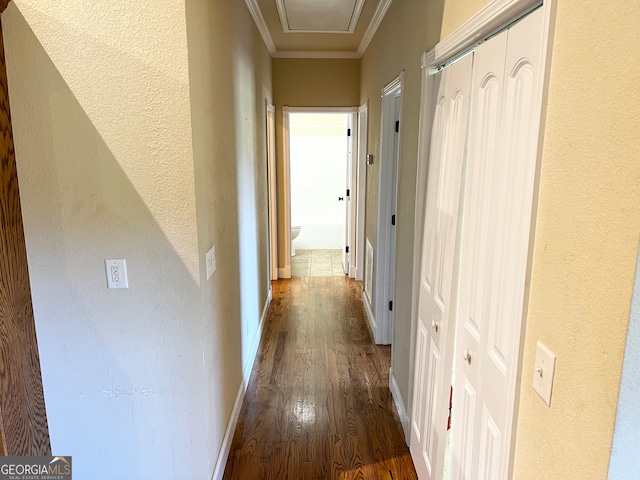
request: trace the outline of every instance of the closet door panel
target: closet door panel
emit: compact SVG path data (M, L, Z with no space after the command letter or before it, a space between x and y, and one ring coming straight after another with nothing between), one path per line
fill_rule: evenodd
M472 84L472 102L469 132L460 259L460 283L458 301L458 324L455 341L452 434L451 470L453 479L465 479L478 478L480 439L500 437L502 431L489 410L483 407L483 386L481 353L490 323L490 297L492 278L492 261L496 219L495 214L496 205L495 178L500 173L496 171L494 160L500 147L502 101L504 86L504 63L507 40L507 31L488 42L479 46L474 53L474 68ZM492 434L487 437L486 425L496 425Z
M462 230L458 316L460 324L456 337L453 440L454 478L495 480L508 478L517 374L519 370L523 307L540 115L540 77L542 57L543 11L537 10L510 28L478 47L475 54L465 196ZM456 413L456 396L470 390L470 384L476 393L474 425L456 429L456 419L463 423L462 412ZM467 444L472 436L472 446L470 450ZM456 457L462 460L455 466Z
M468 118L468 102L471 77L472 55L468 55L440 72L440 82L433 125L424 223L420 291L416 345L416 360L410 446L419 477L426 480L442 478L447 427L451 363L449 325L453 323L452 310L455 301L454 284L454 271L457 243L458 212Z

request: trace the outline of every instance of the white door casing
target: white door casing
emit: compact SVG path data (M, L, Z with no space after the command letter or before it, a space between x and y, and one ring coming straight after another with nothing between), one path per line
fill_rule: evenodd
M523 319L523 314L542 100L541 77L543 58L544 10L538 9L510 28L475 49L464 209L462 226L458 320L454 359L455 381L454 385L451 457L452 479L506 479L510 476L513 427Z
M420 479L442 479L444 460L444 440L446 436L452 354L451 349L452 337L448 332L454 325L456 289L456 254L458 243L458 214L465 152L471 76L473 56L467 55L440 72L434 81L439 84L435 104L435 113L433 118L426 205L425 209L420 281L418 322L415 348L416 358L410 434L410 449Z
M355 236L356 240L355 245L356 264L355 279L358 281L364 281L365 257L365 220L366 198L366 167L368 124L368 104L364 104L358 108L357 125L357 156L355 197L356 201L356 232Z
M278 268L278 278L291 278L291 193L290 170L291 153L290 148L290 115L294 113L341 113L350 115L352 125L357 112L357 107L296 107L282 106L283 118L283 178L281 184L283 189L284 205L283 212L279 212L283 217L283 222L287 227L283 229L282 239L280 241L284 243L285 261L284 267ZM349 144L352 152L354 149L354 137L352 136ZM352 184L355 184L355 180L351 179Z
M269 241L269 264L270 280L278 280L277 255L278 250L277 239L277 197L276 174L275 126L275 107L271 104L267 104L267 165L268 193Z

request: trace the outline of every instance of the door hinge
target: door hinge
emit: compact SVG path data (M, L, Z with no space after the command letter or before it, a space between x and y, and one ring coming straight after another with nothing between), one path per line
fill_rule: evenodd
M389 311L393 311L393 301L389 301Z
M347 136L350 137L351 135L351 131L350 127L347 131Z
M396 224L396 216L397 215L393 214L391 219L391 223L394 227Z
M350 197L350 189L347 189L346 194L347 197Z
M398 133L399 131L399 124L400 124L399 120L395 122L395 132Z
M348 253L349 253L349 246L346 246L345 248L345 252Z

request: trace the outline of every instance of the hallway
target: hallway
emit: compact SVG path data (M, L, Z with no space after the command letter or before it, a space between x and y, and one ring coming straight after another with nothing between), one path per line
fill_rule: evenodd
M388 387L391 348L375 346L367 329L360 299L361 291L359 284L343 276L305 277L273 282L274 297L236 430L224 477L228 479L413 479L416 475Z

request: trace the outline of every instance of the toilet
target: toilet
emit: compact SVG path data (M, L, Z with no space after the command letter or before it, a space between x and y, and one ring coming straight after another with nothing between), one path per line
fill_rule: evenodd
M293 245L293 240L299 236L301 230L301 226L292 226L291 229L291 256L295 256L296 254L295 249Z

